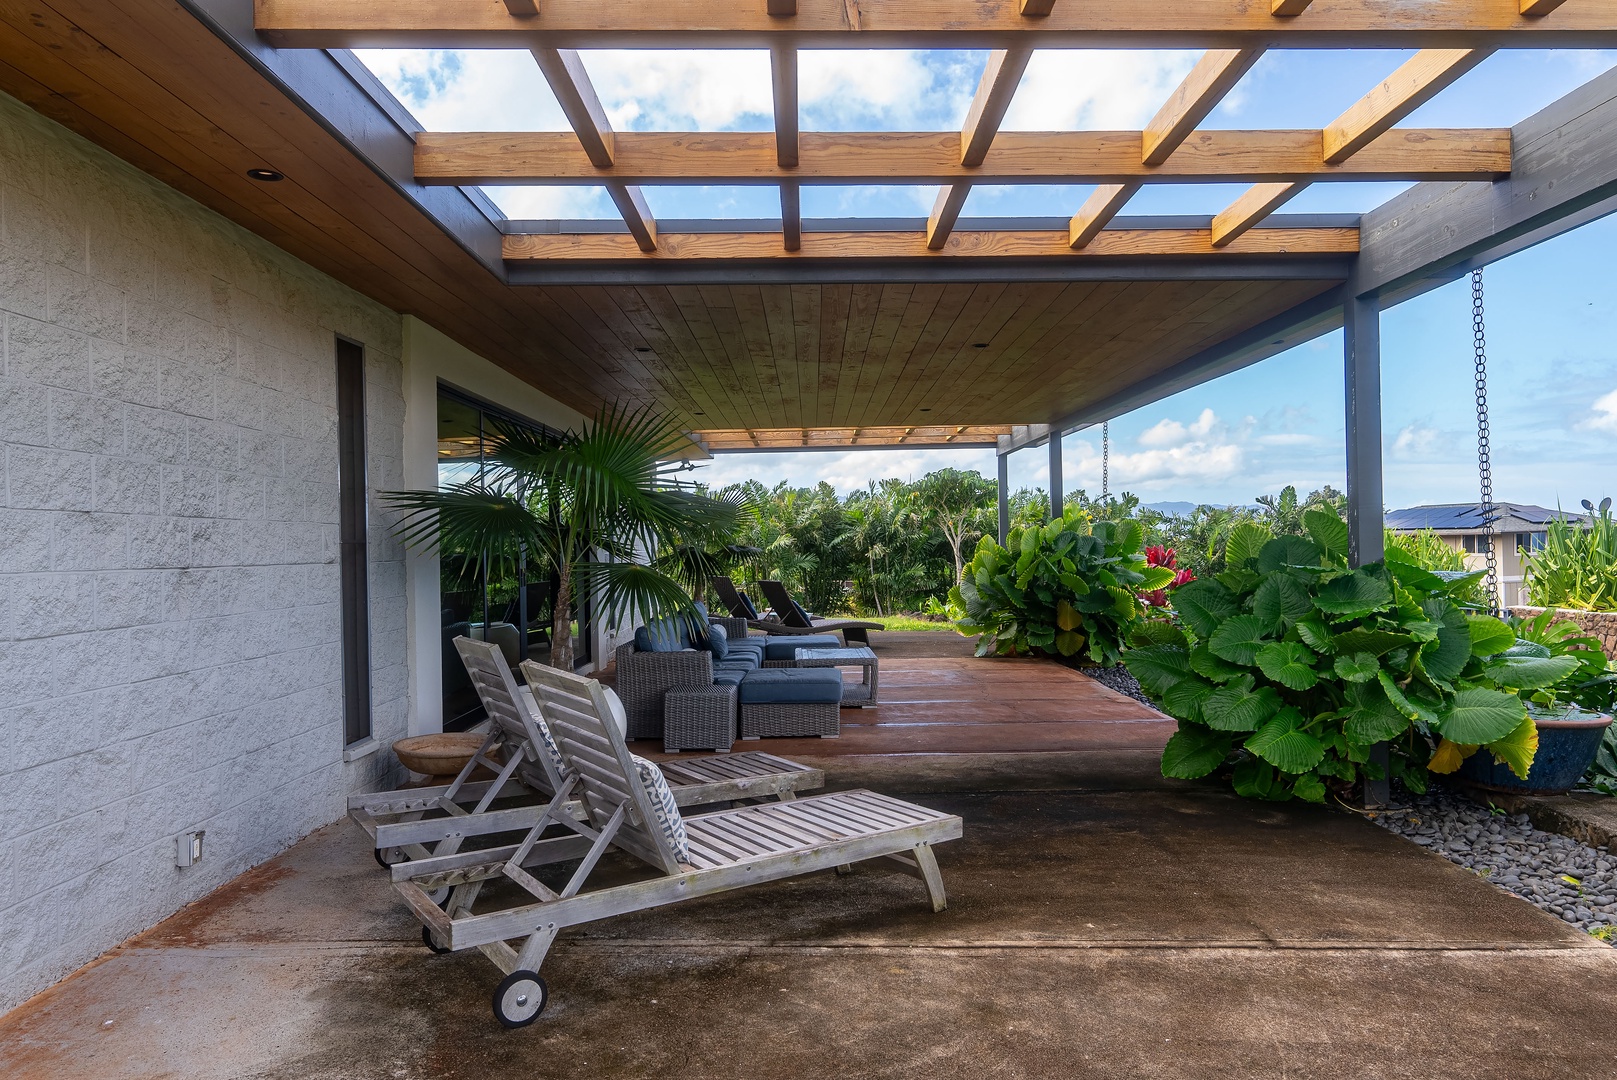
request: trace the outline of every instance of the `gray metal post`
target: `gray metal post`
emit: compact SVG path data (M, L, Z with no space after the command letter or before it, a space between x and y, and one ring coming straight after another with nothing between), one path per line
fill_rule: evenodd
M1051 521L1063 516L1064 504L1064 482L1062 474L1062 444L1060 430L1056 429L1051 431L1048 441L1049 454L1050 502Z
M1349 295L1344 298L1346 461L1350 565L1359 566L1380 560L1384 555L1383 532L1383 484L1379 304L1375 298Z
M1007 542L1009 527L1008 478L1008 454L997 454L998 541L1002 546Z
M1355 567L1380 560L1384 554L1384 520L1380 354L1379 301L1372 297L1354 296L1351 283L1344 291L1344 351L1348 529L1349 533L1349 563ZM1369 760L1383 772L1380 780L1363 779L1360 803L1366 809L1384 806L1390 801L1389 748L1384 742L1373 747Z

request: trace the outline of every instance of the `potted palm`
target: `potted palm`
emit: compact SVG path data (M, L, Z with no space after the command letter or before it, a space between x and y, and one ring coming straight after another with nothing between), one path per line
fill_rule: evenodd
M712 498L678 477L682 467L675 457L688 448L687 440L667 418L649 408L633 410L609 404L579 428L558 436L515 425L496 425L485 457L490 466L482 477L440 490L387 492L383 502L402 513L394 531L412 549L487 556L493 573L513 568L526 557L542 558L556 570L558 585L553 611L551 665L567 670L573 667L572 618L576 599L587 595L612 623L631 612L646 618L696 613L694 600L680 581L638 560L692 538L724 535L735 528L741 508L736 501Z

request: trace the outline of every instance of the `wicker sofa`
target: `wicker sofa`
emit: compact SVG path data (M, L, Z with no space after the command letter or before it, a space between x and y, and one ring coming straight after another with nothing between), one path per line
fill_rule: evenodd
M626 736L631 739L664 737L665 703L669 691L698 689L713 686L738 687L748 672L766 666L764 637L746 637L745 620L708 616L708 625L726 626L728 654L717 662L706 641L699 642L687 635L678 649L670 649L665 638L662 650L644 648L648 635L637 630L636 639L620 645L616 651L616 690L626 712ZM806 635L799 640L803 645L834 647L840 644L833 635ZM787 638L767 639L776 651L790 643ZM738 634L732 634L730 624L741 623ZM663 634L673 632L666 623L659 625ZM669 746L673 749L697 748Z

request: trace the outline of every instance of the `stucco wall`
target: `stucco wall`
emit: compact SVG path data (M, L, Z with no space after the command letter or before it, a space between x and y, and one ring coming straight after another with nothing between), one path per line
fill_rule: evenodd
M374 489L402 486L401 319L6 97L0 95L0 313L5 321L0 417L5 469L0 495L0 1011L343 813L344 793L377 785L393 765L386 751L345 763L341 714L334 337L338 332L367 346L369 480ZM385 532L372 527L370 572L375 730L383 746L404 732L406 632L403 554ZM175 868L175 834L206 828L204 861L185 870Z

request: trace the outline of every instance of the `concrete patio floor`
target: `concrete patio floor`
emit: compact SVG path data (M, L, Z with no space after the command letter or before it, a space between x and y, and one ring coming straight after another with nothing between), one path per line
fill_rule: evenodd
M1099 784L1083 780L1094 756L1009 755L1001 763L969 762L1004 790L940 793L924 768L907 786L895 768L887 788L965 816L965 838L937 849L951 896L946 913L930 914L919 882L865 863L849 878L823 873L580 928L563 936L544 967L553 1000L535 1026L507 1033L489 1013L497 971L477 954L430 955L352 825L334 824L0 1019L0 1076L24 1078L512 1078L684 1076L749 1078L963 1076L1505 1078L1617 1076L1617 1052L1604 1036L1617 1003L1617 953L1429 853L1345 812L1244 802L1215 790L1170 784L1119 760Z

